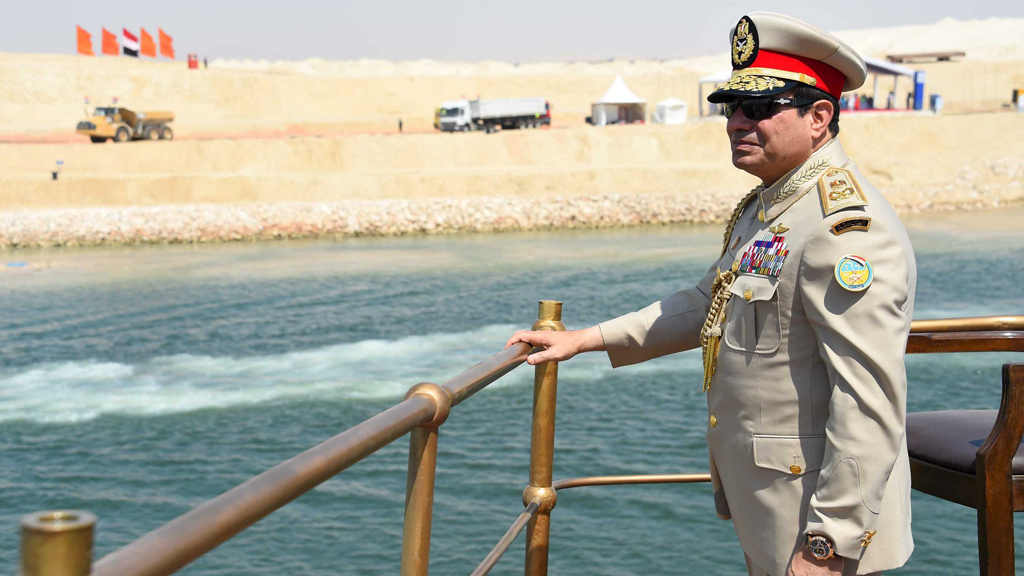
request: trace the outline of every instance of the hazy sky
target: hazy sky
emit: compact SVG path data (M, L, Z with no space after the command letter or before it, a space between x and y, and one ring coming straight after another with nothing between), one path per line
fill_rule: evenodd
M94 49L98 54L101 25L120 35L122 26L136 32L141 25L155 36L158 25L174 37L179 60L189 51L210 57L285 59L354 59L358 58L468 60L495 59L516 62L547 60L596 60L610 58L672 58L702 55L726 50L726 32L746 11L767 10L789 14L830 30L931 23L949 16L959 19L1024 16L1024 0L842 0L828 3L791 0L760 2L693 2L676 0L624 1L507 0L503 2L460 2L449 0L361 0L332 2L324 0L254 0L228 2L216 0L133 1L113 0L77 2L63 0L7 1L0 22L0 52L74 53L76 23L93 33Z

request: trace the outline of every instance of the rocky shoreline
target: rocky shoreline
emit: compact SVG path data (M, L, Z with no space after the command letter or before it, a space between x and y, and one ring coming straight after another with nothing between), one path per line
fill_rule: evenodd
M294 238L380 236L620 227L682 223L721 223L731 212L739 196L708 193L679 195L613 195L537 198L489 198L249 204L213 204L136 207L57 209L38 211L0 212L0 249L76 246L226 242ZM993 208L1001 205L999 200L988 201L973 199L964 202L928 203L896 206L902 212Z

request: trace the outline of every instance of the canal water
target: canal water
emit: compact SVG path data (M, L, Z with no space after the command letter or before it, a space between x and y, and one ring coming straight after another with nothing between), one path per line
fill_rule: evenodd
M43 509L76 508L97 513L96 556L101 556L276 464L399 402L407 388L420 381L442 381L499 350L512 331L531 325L539 298L563 300L565 324L575 329L636 309L697 280L720 248L721 226L677 226L621 230L187 246L0 252L0 574L17 572L19 516ZM603 354L583 355L560 368L555 476L706 471L705 417L699 352L693 351L614 371ZM398 572L408 442L404 438L302 497L183 570L189 575L393 574ZM579 488L562 493L553 515L552 574L746 574L732 526L715 518L708 485ZM436 574L468 574L519 514L528 466L532 372L524 366L455 409L441 432L431 569ZM917 318L1024 313L1024 235L1019 212L907 217L919 264ZM1001 363L1024 360L1022 354L966 354L908 357L910 411L998 407ZM915 492L913 506L916 553L899 575L963 575L977 572L975 512ZM523 536L492 573L522 574Z

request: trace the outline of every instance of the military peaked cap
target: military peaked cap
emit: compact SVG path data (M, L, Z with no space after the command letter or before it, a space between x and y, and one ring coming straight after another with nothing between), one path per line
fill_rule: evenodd
M849 46L830 34L795 18L768 12L754 12L742 17L730 33L730 49L733 71L731 78L707 97L711 103L722 103L738 98L775 95L787 91L800 83L821 89L838 99L844 91L854 90L863 85L866 77L866 67L860 56Z

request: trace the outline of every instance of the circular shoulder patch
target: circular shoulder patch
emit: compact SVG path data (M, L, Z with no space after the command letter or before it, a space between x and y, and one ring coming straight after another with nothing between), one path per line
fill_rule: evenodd
M860 256L850 254L842 257L835 266L835 276L840 286L849 291L859 292L867 289L873 281L873 270L871 264L864 258Z

